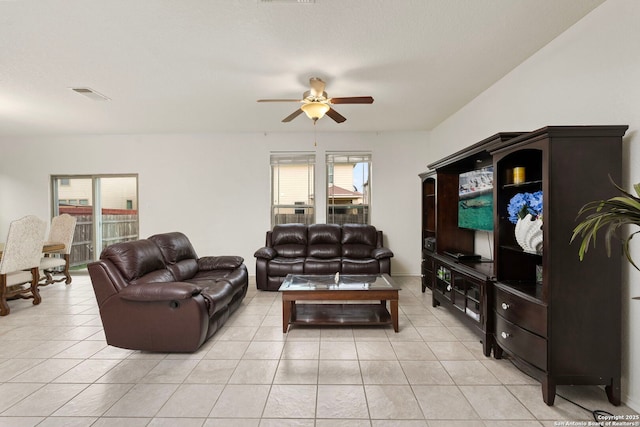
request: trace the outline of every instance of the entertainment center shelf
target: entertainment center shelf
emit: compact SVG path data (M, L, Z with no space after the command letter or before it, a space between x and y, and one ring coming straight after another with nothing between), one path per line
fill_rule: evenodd
M459 261L449 255L433 254L435 275L432 291L432 307L444 306L455 316L479 336L483 344L483 351L486 357L490 355L493 343L491 327L491 320L487 311L488 286L493 276L493 263L487 260L473 261Z
M588 259L579 262L578 244L569 245L578 212L588 201L610 198L614 192L609 176L616 182L621 182L622 140L628 126L550 126L530 132L499 133L429 165L429 172L420 175L422 182L422 290L431 289L433 306L447 310L480 337L485 356L508 357L522 370L540 381L544 403L553 406L557 384L604 385L609 401L617 406L620 402L621 346L621 250L615 246L609 259L603 244L589 250ZM537 203L541 202L542 242L538 239L535 246L523 244L527 251L523 250L515 236L517 217L507 209L511 201L523 197L534 198ZM493 260L472 261L456 259L445 253L475 254L476 233L487 233L491 243ZM492 171L491 192L482 189L485 198L468 200L463 195L470 187L486 187L487 171ZM479 219L470 226L458 217L486 215L487 203L491 203L492 231ZM595 303L599 309L596 316L591 309Z
M510 183L512 184L505 184L502 189L513 188L526 188L532 186L539 186L542 182L541 180L537 180L535 181L527 181L522 183L516 184Z
M432 250L435 246L436 224L436 188L435 171L431 171L420 175L422 182L422 257L421 267L422 271L421 277L422 283L422 292L433 287L433 265Z

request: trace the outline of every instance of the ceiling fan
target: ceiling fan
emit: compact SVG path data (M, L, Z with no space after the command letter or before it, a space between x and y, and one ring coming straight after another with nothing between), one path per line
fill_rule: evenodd
M297 102L302 103L301 107L288 116L283 119L282 122L289 122L304 112L315 123L326 114L336 122L341 123L347 119L330 106L336 104L370 104L375 101L371 96L349 97L339 97L329 98L325 90L326 83L321 78L315 77L311 77L309 81L310 85L310 90L304 92L302 99L260 99L256 102Z

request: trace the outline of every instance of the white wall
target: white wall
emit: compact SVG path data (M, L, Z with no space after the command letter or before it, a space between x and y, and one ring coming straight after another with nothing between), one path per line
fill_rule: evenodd
M417 175L427 169L428 132L366 133L330 133L316 134L317 147L312 133L243 134L90 136L58 137L0 138L0 240L4 241L10 221L28 214L50 219L50 176L60 174L96 174L139 173L140 236L145 237L159 232L182 231L190 238L199 255L233 254L243 256L251 274L255 272L254 251L264 244L265 233L270 227L270 151L316 151L319 166L316 175L319 202L316 222L325 222L325 188L324 155L326 151L371 151L373 162L372 224L384 232L386 244L396 253L391 265L393 274L420 274L420 181Z
M440 157L498 132L532 130L548 125L628 124L629 129L624 139L623 186L630 189L632 183L640 182L640 70L640 57L638 50L640 39L640 3L636 0L609 0L518 67L431 132L435 158ZM625 280L623 284L623 400L636 410L640 410L640 337L640 301L629 299L633 296L640 296L640 273L623 262ZM640 244L634 242L633 252L640 260ZM599 337L601 345L607 345L605 337ZM597 300L592 308L597 317Z

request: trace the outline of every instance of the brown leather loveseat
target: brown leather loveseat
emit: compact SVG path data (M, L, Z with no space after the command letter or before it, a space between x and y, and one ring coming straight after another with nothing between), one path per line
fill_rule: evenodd
M222 326L232 312L238 308L246 294L248 286L248 274L243 258L236 256L211 256L198 258L188 238L182 233L175 232L155 235L147 239L114 244L105 248L97 262L90 263L88 267L99 308L107 343L122 348L161 352L194 352Z
M358 224L345 224L341 226L336 224L284 224L274 226L273 230L266 232L266 245L255 252L256 262L256 283L259 290L278 290L287 274L334 274L338 272L342 274L390 274L390 259L394 254L383 246L383 232L370 225Z

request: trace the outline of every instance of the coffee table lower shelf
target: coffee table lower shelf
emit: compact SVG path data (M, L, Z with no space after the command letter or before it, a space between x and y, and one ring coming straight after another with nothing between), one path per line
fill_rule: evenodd
M295 304L291 314L290 324L307 325L352 325L356 326L363 325L392 325L392 320L391 315L387 309L385 304Z
M283 324L283 333L287 333L291 325L392 325L395 332L399 332L398 323L398 292L401 288L396 285L387 273L375 276L365 275L340 275L341 284L334 285L334 275L288 275L285 279L279 290L282 296ZM360 287L347 286L360 283ZM362 282L370 284L362 287Z

